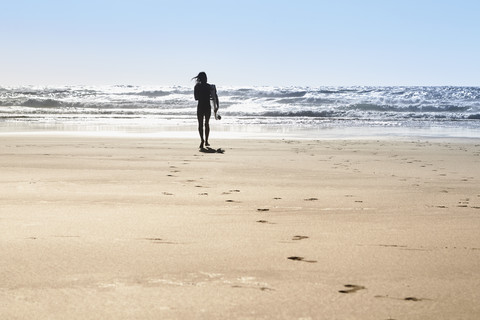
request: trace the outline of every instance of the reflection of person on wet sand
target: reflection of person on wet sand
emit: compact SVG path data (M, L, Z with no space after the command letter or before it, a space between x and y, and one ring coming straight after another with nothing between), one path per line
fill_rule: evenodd
M211 115L211 110L210 99L215 97L211 97L211 85L207 83L207 76L205 72L200 72L197 76L193 78L197 82L194 88L194 97L198 102L197 109L198 129L200 136L201 140L200 149L204 149L204 145L208 147L209 145L208 139L210 131L209 122ZM215 96L217 103L214 107L215 107L215 114L218 109L218 98L215 91ZM204 140L203 126L204 118L205 120L205 138Z

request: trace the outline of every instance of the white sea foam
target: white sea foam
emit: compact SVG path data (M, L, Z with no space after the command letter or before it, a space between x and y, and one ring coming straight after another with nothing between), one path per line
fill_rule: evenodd
M445 131L456 130L475 137L480 127L480 88L476 87L323 87L319 88L299 87L224 87L217 85L220 101L220 112L223 118L221 124L233 126L246 125L253 126L288 127L292 130L346 128L398 128L407 130L418 129L445 128ZM79 127L102 127L112 131L121 128L146 128L153 131L157 127L195 126L196 103L193 98L193 89L185 87L110 86L100 87L84 86L38 87L0 87L0 125L5 133L16 125L43 127L54 124L56 128Z

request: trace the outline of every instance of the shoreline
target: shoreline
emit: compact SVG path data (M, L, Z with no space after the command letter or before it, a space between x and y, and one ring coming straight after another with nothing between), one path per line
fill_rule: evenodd
M0 140L0 240L3 262L0 266L0 314L1 318L72 319L150 319L167 318L184 319L269 318L278 319L319 318L334 319L477 319L480 314L480 246L480 194L478 188L480 177L480 143L476 140L379 140L219 139L212 137L212 147L225 149L225 154L198 152L196 139L119 137L14 134Z
M391 136L387 135L381 136L369 136L341 137L335 136L319 138L310 138L294 136L289 136L283 137L276 135L253 135L249 136L241 135L231 135L227 136L211 137L210 140L212 144L228 145L229 142L235 143L249 141L264 142L287 141L310 142L368 142L372 143L377 142L421 142L471 144L475 146L480 144L479 138L469 137L409 136ZM196 136L197 132L170 132L166 131L161 133L153 134L132 133L118 132L53 131L34 132L30 131L28 132L0 132L0 137L16 138L51 139L87 139L91 141L100 140L139 141L143 140L148 141L162 141L160 140L173 141L178 140L184 142L189 141L194 147L193 152L200 139Z
M277 125L245 125L221 124L213 122L211 126L211 139L231 139L240 140L244 139L267 140L287 139L304 140L373 140L377 139L400 140L429 140L480 140L480 131L473 128L467 128L461 127L449 128L433 126L429 127L408 127L358 126L351 127L334 125L314 128L309 126ZM100 125L77 125L71 126L55 125L32 127L24 124L9 126L2 125L0 129L0 136L30 135L49 136L79 136L137 138L190 138L195 139L199 137L196 125L176 125L158 126L150 125L143 127L136 125L115 126L106 124Z

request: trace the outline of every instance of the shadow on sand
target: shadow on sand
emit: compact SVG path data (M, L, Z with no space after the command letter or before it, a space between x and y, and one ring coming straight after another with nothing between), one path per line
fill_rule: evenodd
M202 147L204 148L200 148L199 151L203 153L219 153L223 154L225 151L222 149L221 148L215 149L208 147Z

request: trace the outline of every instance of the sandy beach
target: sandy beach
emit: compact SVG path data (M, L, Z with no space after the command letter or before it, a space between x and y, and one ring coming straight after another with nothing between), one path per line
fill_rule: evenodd
M197 152L198 141L193 139L154 139L12 134L0 137L0 319L385 319L480 319L480 144L478 140L280 140L216 140L212 147L225 149L225 154Z

